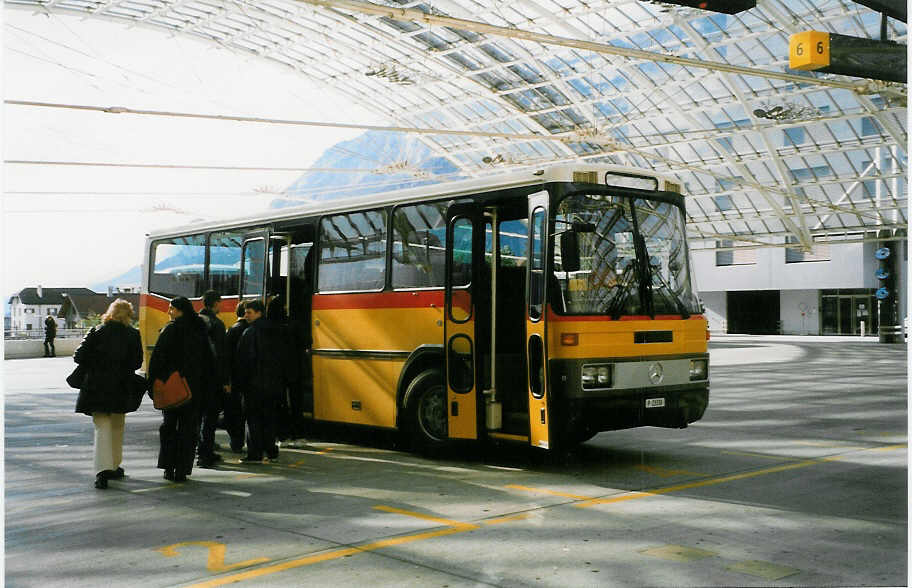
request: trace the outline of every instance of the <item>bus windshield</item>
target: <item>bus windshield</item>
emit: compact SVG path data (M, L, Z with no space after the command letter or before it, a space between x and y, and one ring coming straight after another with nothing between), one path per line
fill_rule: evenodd
M660 315L673 314L685 317L701 312L700 304L695 294L688 260L683 214L673 203L607 194L575 194L564 198L556 209L554 231L558 236L567 231L576 231L579 265L565 268L562 262L561 244L567 242L560 238L554 240L554 275L559 288L550 298L555 311L566 314L607 315L616 318L623 315Z

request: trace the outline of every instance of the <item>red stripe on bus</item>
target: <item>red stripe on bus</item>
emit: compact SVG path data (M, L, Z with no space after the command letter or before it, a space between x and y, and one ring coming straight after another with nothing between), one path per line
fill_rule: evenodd
M602 315L558 315L549 307L548 317L550 321L559 322L591 322L614 321L613 317ZM624 315L615 320L620 321L640 321L663 320L681 320L681 315L657 315L653 318L646 315ZM686 320L703 320L703 315L692 315Z
M428 307L432 305L442 307L444 299L443 290L432 290L428 291L402 291L386 292L331 294L318 294L313 296L312 303L313 310L326 310L388 308L409 308Z

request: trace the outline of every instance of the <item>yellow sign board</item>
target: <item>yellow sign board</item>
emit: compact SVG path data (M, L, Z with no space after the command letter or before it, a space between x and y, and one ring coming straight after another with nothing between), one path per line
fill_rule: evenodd
M800 70L816 70L830 65L830 33L815 31L806 31L791 35L789 45L789 68Z

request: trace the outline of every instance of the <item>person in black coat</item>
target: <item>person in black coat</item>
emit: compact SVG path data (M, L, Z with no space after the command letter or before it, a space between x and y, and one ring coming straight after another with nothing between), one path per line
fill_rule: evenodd
M57 326L57 322L48 310L48 315L44 321L45 328L44 351L44 357L56 357L54 342L56 336Z
M95 488L107 489L109 479L123 478L125 470L121 467L125 414L133 411L133 379L135 372L142 364L143 356L141 338L138 330L130 326L133 315L133 307L127 300L118 299L111 303L102 318L102 325L90 330L74 354L74 362L86 368L87 375L78 395L75 412L92 416L95 428L94 445L94 468L96 473Z
M201 399L201 423L197 465L206 468L211 467L222 459L220 455L214 451L215 445L215 432L219 414L222 410L227 384L229 379L227 373L228 366L226 358L226 331L224 323L218 318L218 314L221 297L217 292L210 290L205 293L203 297L204 307L199 314L206 324L208 337L215 354L214 370L210 375L211 386L206 396Z
M278 458L278 448L276 444L276 426L277 410L288 384L292 379L291 347L284 325L264 316L265 307L261 301L255 300L246 304L245 317L249 325L240 338L236 358L236 368L237 382L242 386L247 424L247 453L242 462L261 462L264 454L271 459Z
M179 407L163 411L163 422L159 429L160 437L160 450L158 458L158 467L164 470L164 478L176 482L184 482L192 470L200 424L200 396L205 396L211 388L211 379L214 368L214 358L207 335L205 322L197 315L188 299L184 297L175 297L167 311L172 320L161 330L149 363L149 377L151 383L158 379L164 381L176 370L187 380L192 396L192 400Z
M245 316L245 301L240 301L236 308L237 321L229 328L226 334L225 355L225 362L227 366L228 379L226 388L227 394L224 412L225 420L225 427L230 439L230 447L232 452L239 453L243 450L245 443L245 419L242 398L242 386L237 382L235 361L238 344L241 336L248 326Z

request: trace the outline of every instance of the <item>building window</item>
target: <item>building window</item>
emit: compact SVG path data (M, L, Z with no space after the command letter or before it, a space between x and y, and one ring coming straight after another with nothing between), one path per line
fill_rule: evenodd
M805 252L801 247L786 247L785 252L785 263L798 263L809 262L830 261L829 243L815 243L810 252ZM797 237L790 235L786 237L786 244L795 244L799 242Z
M756 249L738 249L737 242L730 240L721 240L716 242L716 266L748 265L752 265L757 263Z

